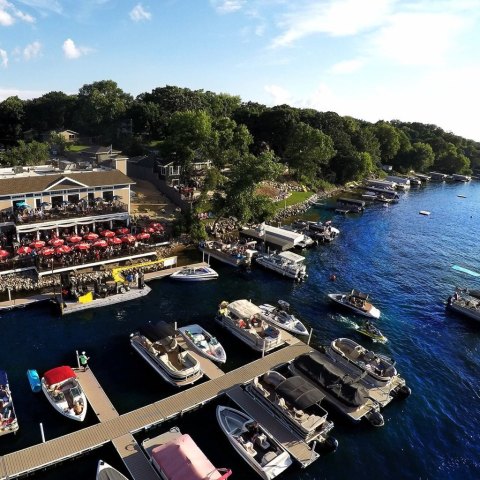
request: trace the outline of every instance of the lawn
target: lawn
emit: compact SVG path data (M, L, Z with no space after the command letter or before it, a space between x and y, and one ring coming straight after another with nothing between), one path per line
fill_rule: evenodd
M68 151L73 152L79 152L84 150L88 148L88 146L84 145L69 145L67 149Z
M277 209L280 210L284 208L304 202L310 198L315 193L311 191L305 192L292 192L289 197L285 200L279 200L276 204Z

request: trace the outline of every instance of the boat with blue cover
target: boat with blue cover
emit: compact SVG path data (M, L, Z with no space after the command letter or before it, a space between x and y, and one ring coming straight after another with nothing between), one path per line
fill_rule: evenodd
M27 370L27 375L29 382L31 388L34 393L41 391L41 381L38 372L34 369L31 369Z
M13 404L13 402L6 371L0 369L0 436L10 433L15 433L19 428L18 423Z

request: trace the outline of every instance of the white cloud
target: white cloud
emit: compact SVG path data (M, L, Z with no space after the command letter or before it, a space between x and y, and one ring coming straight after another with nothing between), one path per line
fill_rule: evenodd
M152 16L150 12L146 11L143 6L139 3L130 11L129 15L132 20L136 22L137 22L145 20L150 20Z
M14 24L17 19L29 23L34 23L35 21L34 17L16 8L12 3L5 0L0 0L0 26L10 26Z
M59 14L63 12L62 6L59 0L18 0L19 2L37 10L42 14L45 14L45 12L50 11Z
M6 51L2 49L0 49L0 66L7 68L8 64L8 56Z
M273 85L264 85L264 89L271 97L271 103L274 105L278 105L287 104L292 105L294 102L289 91L278 85L271 84Z
M46 92L41 91L13 89L3 88L0 87L0 102L11 96L17 96L24 100L30 99L37 98L45 94Z
M349 74L359 70L364 66L364 61L359 59L353 59L351 60L347 60L339 62L331 66L328 71L332 74Z
M235 12L241 10L245 4L245 0L210 0L211 4L216 11L221 14L226 14Z
M68 39L64 41L62 48L64 55L67 59L76 59L91 52L90 48L80 46L76 46L72 39Z
M34 58L40 55L40 53L42 46L40 42L36 41L24 47L23 53L24 59L28 61L29 60Z

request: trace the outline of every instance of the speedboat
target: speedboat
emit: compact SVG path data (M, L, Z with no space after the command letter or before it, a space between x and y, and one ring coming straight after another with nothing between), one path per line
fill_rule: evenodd
M320 442L324 446L335 449L338 442L328 434L333 429L333 422L327 420L328 413L320 404L324 397L320 390L300 376L292 376L287 378L277 371L271 370L262 375L255 377L245 388L246 392L258 401L278 418L291 430L298 435L307 443L314 441Z
M388 340L380 330L380 329L367 320L366 322L365 322L357 328L358 332L370 338L375 342L386 343Z
M257 306L248 300L242 299L230 303L225 301L220 304L215 320L234 335L253 349L260 352L267 352L280 346L284 343L281 332L277 327L266 322L263 318L262 310Z
M302 256L288 251L279 253L263 254L256 257L256 262L260 265L266 268L274 271L284 276L300 281L305 280L307 277L305 262L305 258Z
M87 409L87 400L75 373L71 367L67 366L61 366L50 370L45 373L41 380L42 390L49 401L56 410L68 418L79 421L84 421Z
M207 266L203 266L201 267L186 267L181 270L174 273L169 277L175 280L188 281L200 281L213 280L218 278L218 273L213 269Z
M96 480L129 480L124 475L114 468L107 463L100 459L97 469Z
M175 332L172 327L162 320L156 324L148 324L140 328L138 332L131 334L130 342L132 346L151 367L166 381L172 385L180 387L192 384L202 378L203 374L199 361L189 352L181 347L177 342Z
M290 306L289 303L279 299L278 303L278 307L268 304L263 304L259 306L263 313L265 320L269 323L273 324L290 332L300 335L308 335L309 333L304 324L288 311Z
M178 330L184 338L187 344L201 355L215 362L224 363L226 362L226 353L223 347L214 336L213 336L197 323L183 327L179 327Z
M371 304L368 300L369 295L365 294L353 289L350 293L328 294L328 297L333 301L339 304L352 310L357 314L372 318L378 319L381 313L376 307Z
M454 294L447 299L447 308L477 321L480 321L480 291L461 289L457 288Z
M18 420L16 416L6 371L0 369L0 436L10 433L15 433L19 428Z
M216 413L217 419L222 430L226 435L232 446L240 455L256 472L262 479L267 480L273 479L283 472L292 464L292 460L289 454L284 448L269 432L247 415L241 411L225 406L217 406Z
M179 480L183 479L194 480L224 480L231 476L232 470L224 468L216 468L205 455L191 437L190 435L181 433L177 427L173 427L171 430L151 439L147 439L142 442L142 446L155 470L159 473L162 479L169 480Z

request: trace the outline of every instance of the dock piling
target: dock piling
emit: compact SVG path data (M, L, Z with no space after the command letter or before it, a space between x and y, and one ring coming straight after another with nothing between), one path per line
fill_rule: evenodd
M311 328L310 331L309 336L307 341L307 345L310 345L311 338L313 333L313 328Z
M42 440L42 443L45 443L46 440L45 439L44 431L42 422L39 423Z

